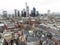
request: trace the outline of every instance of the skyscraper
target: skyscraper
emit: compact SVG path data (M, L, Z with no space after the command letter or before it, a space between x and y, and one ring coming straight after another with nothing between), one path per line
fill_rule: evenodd
M20 11L18 11L18 18L20 15Z
M26 3L26 17L29 17L29 6L27 6L27 1Z
M47 15L50 15L50 10L48 10L47 13Z
M3 11L3 18L7 18L7 11Z
M36 16L36 8L34 6L31 12L31 16L34 16L32 17Z
M21 16L23 16L23 11L21 11Z
M37 17L39 14L39 12L37 10L35 14L36 14Z
M20 16L20 14L19 10L15 9L14 12L15 12L15 16L18 16L16 17Z
M26 17L26 12L24 8L21 12L21 15L24 17Z

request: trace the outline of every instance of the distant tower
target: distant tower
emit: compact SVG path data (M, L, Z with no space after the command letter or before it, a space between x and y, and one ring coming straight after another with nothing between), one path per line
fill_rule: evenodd
M29 7L27 5L27 1L26 3L26 17L29 17Z
M36 9L37 8L33 7L33 15L36 16Z
M15 16L18 16L16 17L20 16L20 14L19 10L15 9L14 12L15 12Z
M3 18L7 18L7 11L3 11Z
M50 15L50 10L49 11L48 9L47 14Z
M26 17L26 11L27 10L23 9L23 17Z
M40 15L39 14L38 10L37 12L36 10L36 16Z
M24 8L21 12L21 15L24 17L26 17L26 12Z
M15 12L15 16L17 16L17 9L15 9L14 12Z
M23 16L23 9L21 12L21 16Z
M18 18L20 15L20 11L18 11Z
M36 15L36 8L34 6L31 12L31 16L35 17Z

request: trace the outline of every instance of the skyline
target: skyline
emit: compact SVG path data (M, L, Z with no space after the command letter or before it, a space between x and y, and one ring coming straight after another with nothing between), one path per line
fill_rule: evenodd
M27 2L28 6L29 6L29 10L32 10L33 7L37 8L35 9L39 11L39 13L47 13L47 10L51 10L51 12L60 12L60 7L59 3L60 5L60 0L0 0L0 8L0 12L3 12L1 10L7 10L9 14L10 13L14 12L14 9L17 9L21 11L22 9L26 7L25 3Z

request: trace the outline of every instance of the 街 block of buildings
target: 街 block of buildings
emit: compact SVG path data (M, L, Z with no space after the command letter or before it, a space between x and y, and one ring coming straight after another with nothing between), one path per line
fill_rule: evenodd
M50 13L50 10L46 11L48 12L44 14L40 14L39 11L38 12L34 6L33 8L30 12L32 13L29 13L29 7L26 2L26 9L23 9L21 12L17 9L14 10L14 14L8 14L8 12L4 10L2 15L1 13L0 16L0 45L60 45L60 14L58 13Z

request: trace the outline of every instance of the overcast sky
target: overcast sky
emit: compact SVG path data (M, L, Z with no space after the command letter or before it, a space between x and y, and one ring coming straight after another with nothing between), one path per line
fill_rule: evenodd
M37 7L35 8L41 13L46 13L49 8L51 11L52 12L60 12L60 0L0 0L0 12L2 10L6 10L11 12L15 9L23 10L21 9L25 8L25 3L27 2L30 10L32 10L33 7Z

